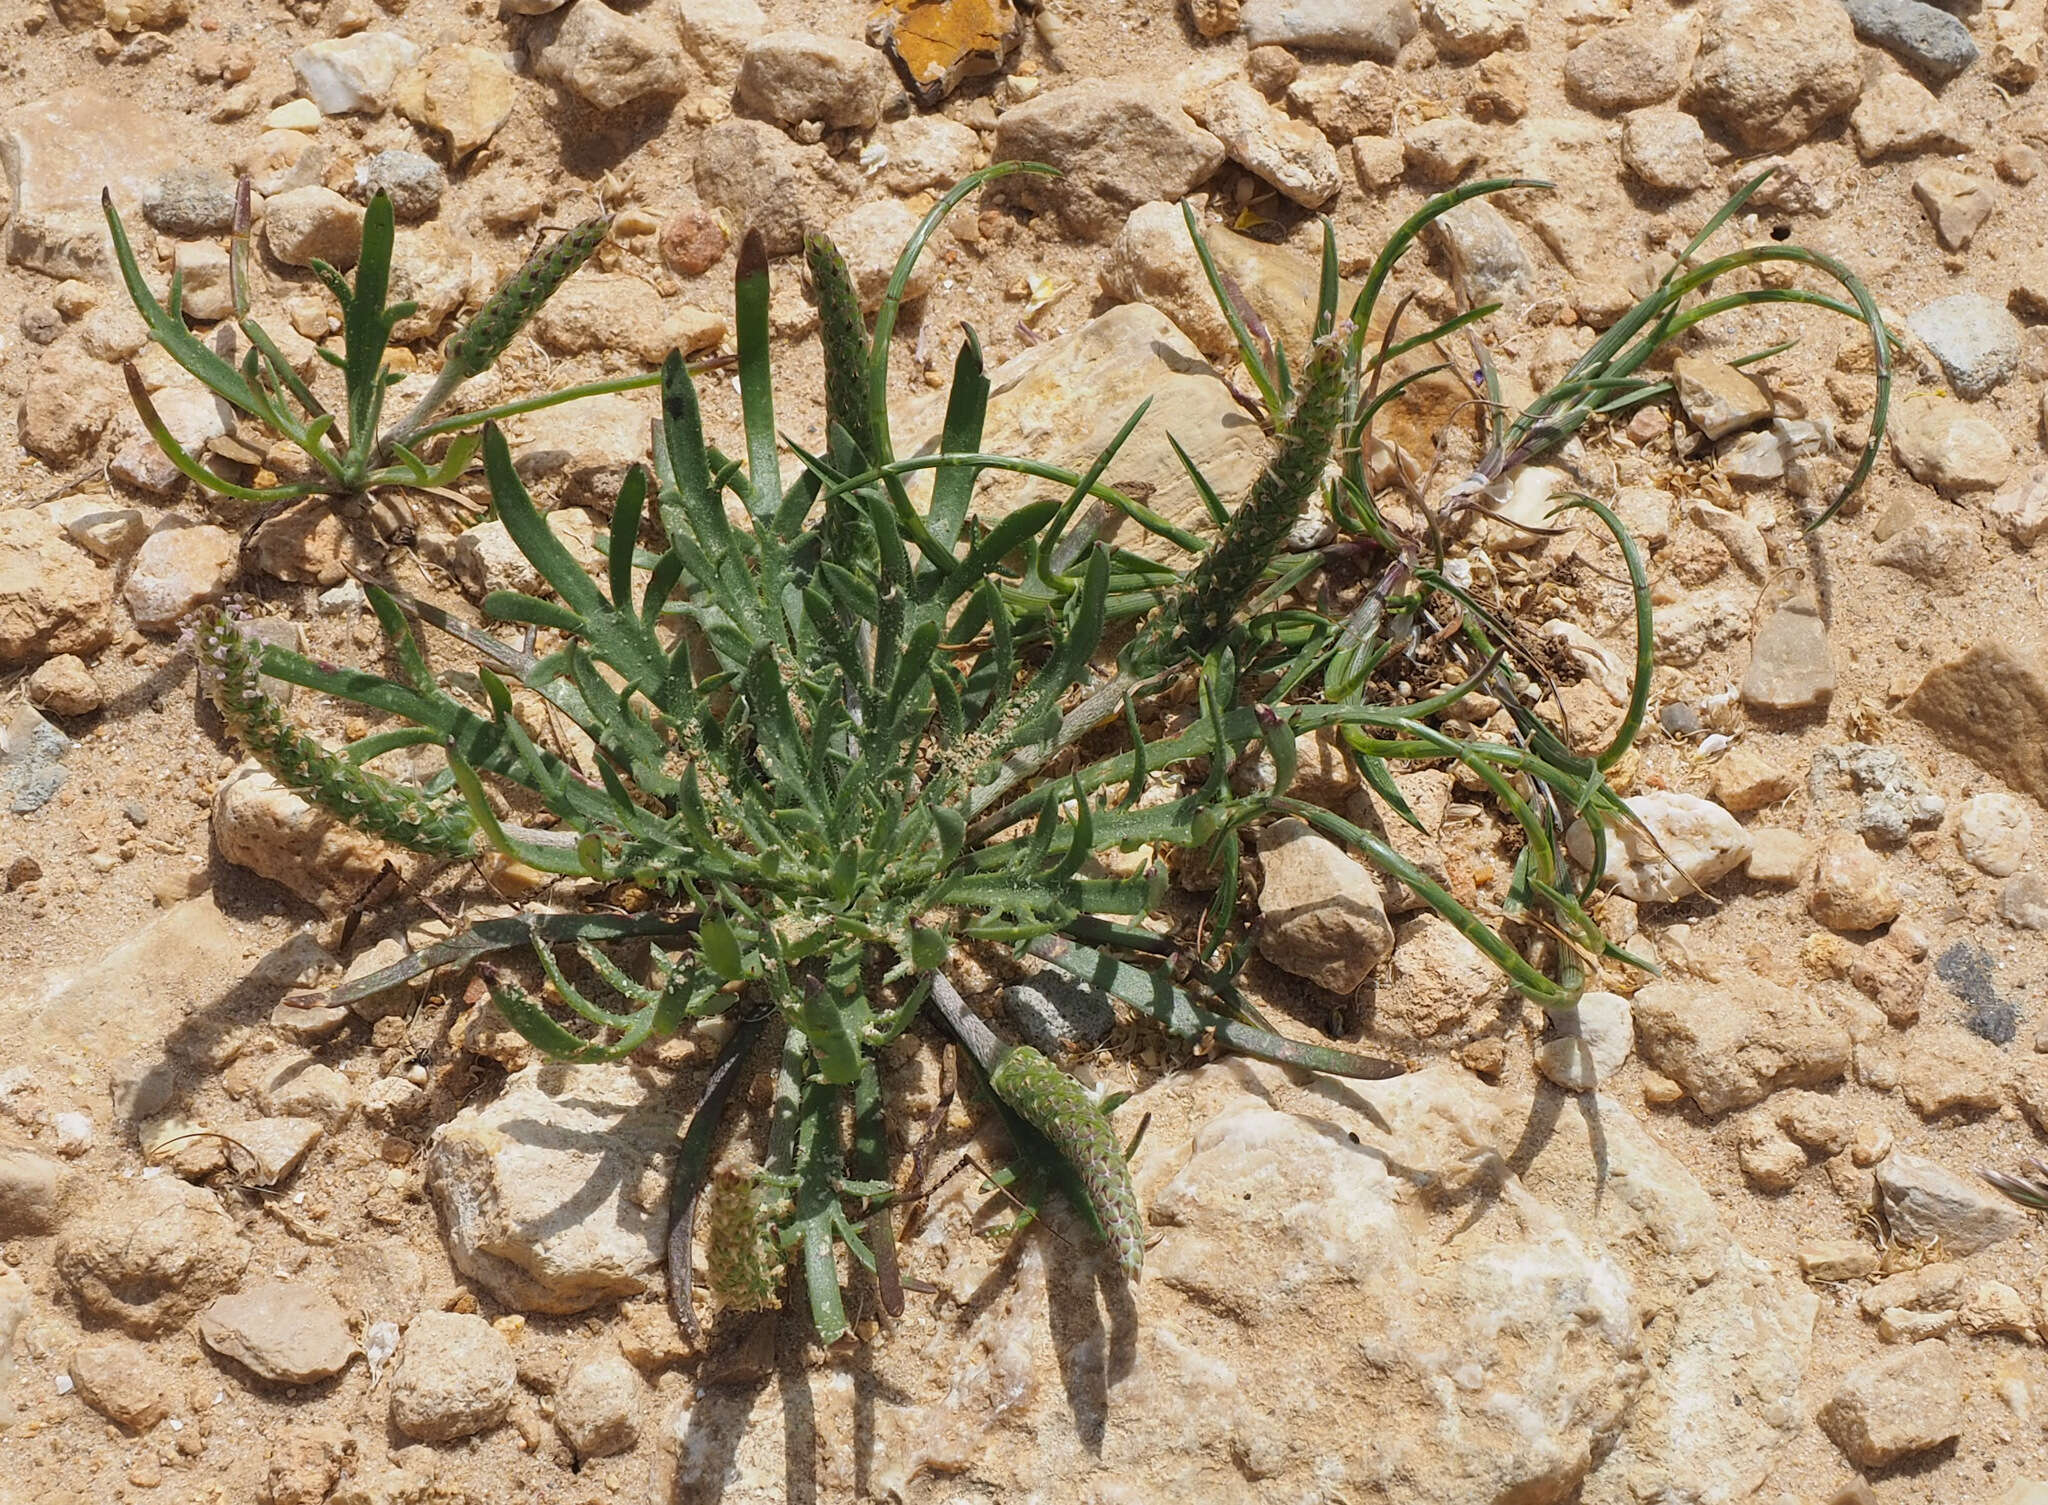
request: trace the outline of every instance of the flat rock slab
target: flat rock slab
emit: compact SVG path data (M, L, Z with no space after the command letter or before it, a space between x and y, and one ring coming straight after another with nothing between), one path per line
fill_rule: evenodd
M1111 310L1072 333L1023 351L988 374L991 388L981 447L984 452L1027 455L1085 473L1141 402L1152 399L1144 419L1118 452L1102 479L1185 529L1208 530L1207 512L1167 438L1176 437L1219 495L1232 502L1252 481L1266 457L1266 439L1193 345L1166 316L1146 304L1127 304ZM984 519L1001 517L1034 500L1065 496L1069 487L1006 472L986 471L977 483L975 510ZM1105 504L1094 504L1101 539L1170 563L1185 563L1188 556ZM912 407L899 421L899 454L935 451L946 405L941 398Z
M210 1350L236 1361L264 1380L287 1384L302 1384L327 1379L343 1371L357 1351L341 1309L324 1290L304 1284L267 1281L216 1301L201 1314L198 1325L200 1338Z
M133 224L146 187L165 171L186 164L160 113L149 112L133 100L81 85L18 107L0 117L0 166L6 173L13 203L4 238L6 260L58 278L104 278L113 270L107 231L101 208L102 188L111 189L117 209Z

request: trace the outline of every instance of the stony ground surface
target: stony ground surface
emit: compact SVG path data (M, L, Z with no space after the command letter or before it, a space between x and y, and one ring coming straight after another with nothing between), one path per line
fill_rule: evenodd
M849 1L480 1L61 0L0 15L0 875L0 1500L193 1502L1083 1500L2040 1504L2048 1477L2048 1238L1973 1173L2024 1164L2048 1134L2048 625L2037 549L2047 529L2048 237L2040 0L1933 7L1908 0L1257 0L1042 7L999 75L914 107ZM1661 840L1618 852L1602 920L1664 975L1605 974L1570 1040L1509 999L1462 941L1303 830L1266 832L1257 988L1281 1017L1409 1056L1415 1076L1361 1089L1188 1060L1100 1009L1011 990L991 959L980 996L1154 1114L1137 1170L1157 1240L1135 1293L1062 1238L980 1239L972 1175L946 1185L909 1245L910 1310L828 1360L788 1324L716 1321L701 1353L672 1329L655 1269L673 1115L699 1090L711 1032L602 1071L544 1067L451 980L350 1013L292 1001L507 902L465 871L342 928L382 859L249 773L196 702L180 621L230 590L280 639L360 663L378 651L350 568L458 606L517 570L500 536L429 496L290 514L251 536L166 469L129 415L118 364L132 358L175 432L230 464L261 461L144 341L106 258L96 200L109 184L154 277L182 265L196 322L225 312L221 239L238 171L259 191L257 314L308 372L338 326L307 261L347 255L369 189L394 193L413 320L395 357L432 369L437 338L551 227L619 210L618 239L471 396L479 403L723 344L736 231L769 237L791 433L818 438L797 233L827 225L873 283L935 188L995 157L1062 165L1064 184L970 207L939 241L895 359L903 425L917 426L966 320L1003 373L990 446L1081 457L1149 393L1155 414L1111 479L1192 509L1162 436L1171 426L1228 492L1258 465L1259 433L1202 358L1228 359L1169 203L1194 194L1247 296L1282 334L1303 322L1317 209L1335 222L1349 276L1431 191L1485 173L1553 180L1461 217L1396 283L1430 313L1500 299L1487 336L1513 391L1553 380L1753 171L1781 172L1713 249L1790 239L1845 260L1902 337L1891 437L1860 503L1821 533L1799 531L1868 434L1872 367L1854 324L1785 304L1749 310L1692 336L1673 374L1681 401L1579 444L1508 506L1580 483L1613 498L1648 550L1657 599L1656 725L1618 775ZM1475 580L1549 642L1575 735L1590 746L1614 723L1631 649L1612 548L1576 530L1546 542L1491 523L1467 543ZM517 453L572 538L645 445L646 403L620 396L521 424ZM1495 912L1514 853L1495 810L1426 771L1407 781L1433 832L1413 852L1483 912ZM1389 431L1437 491L1473 456L1472 414L1438 392ZM936 33L970 74L1008 11L963 5ZM940 1102L940 1064L922 1047L890 1063L906 1123ZM1358 812L1371 797L1310 756L1316 797ZM1742 381L1727 358L1797 338ZM303 696L297 710L335 736L348 717ZM711 383L713 428L732 432L735 396Z

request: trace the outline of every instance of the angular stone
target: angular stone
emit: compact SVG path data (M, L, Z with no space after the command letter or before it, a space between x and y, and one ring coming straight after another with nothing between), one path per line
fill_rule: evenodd
M649 21L621 14L602 4L583 0L572 8L551 40L537 50L533 70L539 78L559 83L573 95L601 111L615 111L644 102L663 104L679 99L685 91L684 75L675 54L673 34L666 34Z
M290 61L303 91L327 115L350 113L381 114L392 105L400 79L418 63L423 49L404 35L387 31L361 31L345 37L328 37L294 51Z
M1317 208L1335 195L1342 182L1335 151L1316 127L1293 120L1273 107L1252 85L1242 80L1229 80L1192 101L1193 117L1222 143L1229 157L1294 202L1308 208Z
M64 535L56 518L40 510L18 509L0 513L0 666L29 664L51 655L95 653L111 640L110 607L114 576Z
M611 507L629 468L649 461L655 402L636 392L601 395L516 418L507 425L519 474L531 485L543 485L560 502L586 502ZM561 514L553 514L551 525L560 526Z
M1475 198L1453 208L1433 221L1428 232L1445 250L1455 288L1470 305L1497 302L1510 309L1527 300L1534 278L1534 267L1511 222L1489 204Z
M684 48L717 86L729 86L734 79L746 47L768 30L767 17L755 0L677 0L674 9Z
M1684 78L1684 67L1690 39L1683 27L1673 28L1645 21L1603 28L1570 51L1564 59L1563 80L1568 99L1584 108L1608 114L1658 104L1676 95Z
M1817 862L1813 889L1807 905L1814 917L1829 928L1844 931L1876 930L1898 917L1902 901L1882 858L1855 835L1837 832L1823 844Z
M1665 107L1632 110L1623 121L1622 154L1625 165L1646 186L1658 192L1690 192L1706 183L1710 170L1706 138L1696 119L1686 112Z
M1776 886L1792 886L1802 881L1812 857L1812 844L1799 832L1775 827L1751 827L1750 832L1752 847L1745 869L1746 875L1755 881Z
M1916 308L1906 321L1909 331L1926 344L1940 364L1956 394L1969 401L1980 398L2012 378L2019 370L2022 338L2019 322L1994 299L1975 293L1957 293Z
M199 1338L211 1351L238 1362L261 1379L295 1386L328 1379L345 1369L357 1351L341 1309L324 1290L303 1282L264 1281L213 1302L198 1318Z
M143 1344L117 1338L85 1341L72 1351L66 1371L80 1399L104 1416L135 1433L147 1433L165 1418L170 1408L171 1375Z
M309 804L252 761L243 762L219 785L213 805L212 836L223 858L278 883L308 903L329 913L340 913L354 904L397 854L373 838L357 832Z
M1633 1013L1629 1000L1613 993L1597 991L1583 994L1574 1012L1552 1014L1556 1037L1538 1046L1535 1057L1538 1070L1554 1084L1571 1091L1588 1092L1612 1076L1626 1062L1634 1047Z
M465 1109L436 1134L428 1155L426 1184L442 1214L450 1255L457 1266L508 1307L525 1311L574 1312L646 1289L664 1253L667 1161L674 1146L673 1113L624 1066L564 1067L549 1065L514 1073L494 1102Z
M1868 86L1850 119L1859 154L1866 161L1931 151L1959 151L1968 144L1954 114L1920 83L1904 74L1887 74Z
M512 76L498 51L459 43L434 47L398 84L394 101L398 110L415 124L442 133L454 158L461 159L491 139L509 117L513 102Z
M1362 61L1347 68L1322 68L1306 70L1287 87L1286 98L1290 111L1314 123L1333 145L1341 146L1360 136L1385 136L1392 132L1401 95L1400 75L1380 64Z
M880 305L893 276L901 252L915 231L921 217L904 204L890 199L877 199L858 206L832 221L827 232L845 259L863 311L871 313ZM934 274L932 260L921 258L900 291L901 302L908 304L921 300L931 287Z
M1929 727L1943 744L1966 755L2017 791L2048 803L2048 656L2048 644L2018 640L2008 634L1983 639L1955 658L1930 670L1905 704L1907 712Z
M1998 204L1998 190L1992 182L1947 166L1932 166L1922 171L1914 180L1913 191L1943 248L1950 250L1965 249Z
M1714 802L1679 793L1659 792L1630 798L1625 802L1637 821L1612 825L1606 835L1604 880L1613 882L1625 897L1641 902L1676 903L1694 897L1710 882L1742 866L1750 849L1741 824ZM1581 819L1567 830L1566 847L1573 861L1584 868L1593 862L1592 830Z
M715 125L700 137L694 165L694 183L702 199L732 215L738 232L758 230L771 257L800 251L807 216L805 173L797 166L802 154L782 132L768 122L734 118ZM822 150L810 148L816 159L822 160Z
M1938 1249L1949 1260L1961 1260L2029 1229L2033 1220L2019 1207L1929 1159L1898 1150L1877 1165L1874 1174L1876 1201L1894 1241L1909 1248Z
M1260 832L1258 849L1265 880L1260 895L1259 951L1269 963L1333 992L1347 995L1355 991L1393 948L1394 935L1383 908L1378 884L1365 867L1298 817L1287 817Z
M2048 466L2036 466L2002 484L1987 505L1987 510L1997 527L2022 549L2029 548L2048 532Z
M139 550L122 595L137 626L147 631L163 632L176 629L197 606L219 600L236 578L239 548L235 534L207 523L184 526L160 525ZM173 517L166 524L184 521Z
M148 109L131 93L115 95L79 85L0 114L0 167L6 174L12 209L5 221L6 260L56 278L107 279L114 268L101 201L102 189L111 190L116 208L131 225L146 191L166 172L185 163L163 113Z
M1788 712L1828 705L1833 696L1835 679L1826 625L1812 596L1802 595L1776 608L1758 628L1740 690L1743 703L1752 709L1770 712Z
M1042 161L1062 170L1062 178L1018 177L1003 185L1025 204L1053 209L1069 232L1086 240L1108 240L1136 206L1157 201L1176 202L1213 174L1226 157L1222 142L1196 125L1150 81L1129 77L1089 80L1038 95L1004 113L998 120L992 160Z
M1673 375L1678 401L1687 419L1709 439L1716 440L1768 420L1774 414L1769 395L1754 380L1724 362L1682 353L1674 360Z
M1800 143L1829 121L1850 111L1862 89L1862 60L1848 16L1836 0L1719 0L1708 8L1692 81L1694 107L1752 150L1782 150Z
M1632 999L1637 1047L1644 1060L1680 1084L1710 1117L1755 1104L1784 1087L1821 1087L1844 1076L1851 1056L1850 1034L1809 999L1759 977L1746 977L1722 987L1659 980L1638 991Z
M561 354L577 354L594 350L625 351L651 366L658 366L672 348L688 356L716 346L727 332L724 319L693 306L662 298L649 283L628 273L583 273L570 279L552 296L535 317L534 334L548 349Z

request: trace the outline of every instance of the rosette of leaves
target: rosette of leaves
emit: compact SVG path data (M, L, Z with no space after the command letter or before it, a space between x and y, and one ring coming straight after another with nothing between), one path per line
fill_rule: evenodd
M943 980L951 948L965 939L1032 946L1107 983L1175 1034L1318 1069L1379 1077L1392 1065L1273 1034L1223 978L1212 988L1146 964L1159 939L1134 925L1163 901L1164 862L1130 873L1092 860L1115 851L1184 841L1223 791L1231 756L1211 739L1134 734L1119 755L1037 783L1054 796L1011 811L993 796L1008 759L1075 745L1062 705L1109 663L1110 600L1169 581L1156 565L1082 538L1089 498L1137 508L1100 480L1115 444L1084 474L979 450L989 387L972 334L962 343L938 452L898 458L886 404L889 335L914 261L945 212L1002 167L969 179L937 205L904 252L870 331L838 251L815 235L806 245L826 363L827 444L785 476L770 376L767 257L751 235L738 256L736 327L745 455L728 457L706 439L693 378L678 356L667 361L653 472L630 472L614 505L602 579L584 573L533 505L494 426L481 447L497 515L554 595L492 594L485 616L538 633L537 655L429 612L483 654L474 702L442 688L399 601L370 591L400 673L389 678L258 645L221 613L199 631L200 659L231 730L295 790L360 827L442 858L499 852L544 872L637 886L652 903L641 915L568 914L484 923L406 965L441 966L518 943L536 954L550 997L486 968L496 1006L533 1043L563 1060L612 1059L693 1020L734 1011L742 1019L681 1150L670 1274L687 1315L691 1216L739 1061L772 1023L783 1031L774 1113L750 1201L723 1194L718 1225L752 1241L713 1262L751 1290L775 1264L760 1246L763 1223L803 1282L821 1339L847 1331L838 1250L875 1275L886 1307L899 1304L886 1205L891 1196L876 1055L927 1010L954 1029L1023 1140L1105 1234L1118 1264L1135 1276L1143 1251L1122 1152L1099 1104L1050 1062L996 1040ZM1168 598L1161 626L1127 649L1149 686L1190 670L1208 680L1216 631L1322 477L1333 437L1342 348L1325 340L1266 472L1204 566ZM386 713L402 725L335 752L295 729L260 688L265 673ZM976 477L993 468L1049 478L1067 491L986 524L969 518ZM537 692L595 744L594 778L540 742L514 713L513 689ZM419 743L441 747L447 772L421 788L384 778L368 765L385 753ZM1156 773L1193 759L1207 770L1142 803ZM539 812L515 824L492 796L502 781ZM648 943L643 971L618 960L621 941Z
M443 346L443 366L426 391L395 424L384 424L386 397L401 375L388 367L387 348L396 327L416 311L412 302L389 303L395 230L394 208L381 191L367 205L353 282L322 260L311 267L341 307L341 352L318 351L343 374L343 411L331 412L290 364L275 341L249 313L250 184L241 180L228 266L233 316L217 324L210 344L185 324L182 277L174 273L165 301L158 301L145 279L109 193L102 203L119 272L150 336L183 370L234 411L302 454L305 473L273 485L246 485L204 464L169 433L134 365L123 366L130 397L148 433L182 474L216 497L253 506L276 506L316 496L345 497L390 487L446 488L474 463L484 424L582 397L653 384L645 375L588 383L449 418L439 415L463 384L491 368L540 307L603 244L611 222L605 215L586 220L538 249ZM425 458L430 444L449 440L437 458ZM236 335L246 348L236 358Z
M530 1041L564 1060L603 1060L713 1014L738 1020L681 1143L672 1208L669 1287L688 1327L692 1223L732 1093L752 1049L780 1030L773 1109L756 1171L719 1193L715 1259L736 1305L759 1304L781 1268L800 1272L817 1333L829 1343L847 1332L841 1250L898 1311L880 1051L929 1011L980 1069L1025 1161L1067 1192L1131 1275L1142 1266L1141 1223L1108 1111L1044 1058L1001 1042L947 980L960 941L1009 944L1098 986L1177 1037L1312 1069L1373 1078L1399 1066L1276 1034L1243 992L1242 836L1263 819L1296 814L1407 885L1546 1008L1572 1008L1591 960L1621 953L1600 935L1559 851L1566 820L1626 818L1604 776L1641 724L1648 684L1649 590L1640 557L1610 510L1581 499L1618 540L1635 593L1640 648L1630 713L1609 748L1582 753L1535 715L1511 620L1454 577L1440 533L1408 538L1386 523L1364 467L1374 416L1420 373L1391 377L1395 357L1447 345L1483 308L1397 339L1398 309L1375 350L1364 338L1389 273L1428 221L1497 181L1434 199L1384 247L1359 295L1344 299L1328 225L1312 344L1295 366L1209 268L1273 433L1270 459L1243 496L1227 501L1188 466L1215 528L1207 538L1178 527L1103 481L1142 408L1084 473L980 448L990 386L971 332L957 358L941 438L930 454L897 455L886 405L890 340L913 263L945 213L1007 164L969 178L936 206L906 248L870 328L838 252L818 236L806 242L826 372L826 443L814 454L778 433L770 371L767 261L757 236L741 245L735 317L744 454L728 456L707 439L690 371L669 358L652 473L630 472L615 505L601 579L587 576L532 504L494 427L481 445L498 517L554 596L491 595L485 615L537 635L530 652L413 602L409 611L478 651L475 699L442 688L397 597L372 590L398 676L327 666L254 642L219 615L200 634L202 661L232 730L290 786L366 830L446 858L498 852L546 872L636 888L644 913L551 913L485 922L339 994L374 992L425 970L527 947L548 983L541 997L487 966L495 1004ZM1328 732L1396 815L1412 820L1389 765L1458 763L1487 790L1524 839L1506 901L1491 918L1475 913L1370 830L1290 793L1298 737ZM1587 422L1669 393L1640 368L1703 307L1671 292L1705 286L1687 270L1654 292L1603 358L1538 401L1534 422L1502 422L1482 471L1545 452ZM402 724L335 752L293 728L260 688L265 673L386 713ZM1220 879L1204 915L1161 928L1165 869L1102 857L1192 848ZM1094 540L1092 506L1106 504L1198 557L1186 576ZM588 773L541 743L514 712L514 689L537 693L596 747ZM993 470L1039 477L1056 493L985 521L971 515L978 478ZM1517 735L1488 739L1437 724L1481 689L1510 711ZM422 787L382 778L369 764L418 743L441 747L447 771ZM1418 698L1393 687L1427 639L1459 675ZM1294 526L1318 499L1336 522L1336 542L1291 550ZM501 813L502 785L523 790L529 824ZM1441 500L1447 526L1475 488L1460 485ZM1271 765L1267 780L1234 779L1255 758Z

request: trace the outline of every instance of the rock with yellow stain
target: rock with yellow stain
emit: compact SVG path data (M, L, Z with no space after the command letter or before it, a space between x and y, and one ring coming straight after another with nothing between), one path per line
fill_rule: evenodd
M1013 0L889 0L870 16L867 39L889 55L920 102L929 108L945 98L964 80L1000 73L1022 40L1022 21Z

